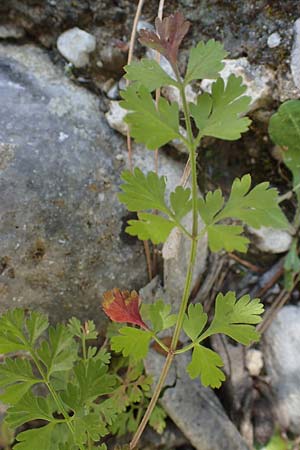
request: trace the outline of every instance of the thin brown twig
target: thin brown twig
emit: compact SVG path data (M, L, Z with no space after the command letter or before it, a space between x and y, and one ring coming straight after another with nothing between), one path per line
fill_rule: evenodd
M241 258L233 253L229 252L228 255L229 257L237 262L255 272L256 272L260 273L264 271L264 269L245 260Z

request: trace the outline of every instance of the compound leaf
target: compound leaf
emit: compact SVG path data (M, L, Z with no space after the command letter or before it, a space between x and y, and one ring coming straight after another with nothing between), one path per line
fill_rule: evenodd
M155 209L168 214L168 209L165 200L165 194L166 184L165 177L160 177L154 172L149 172L146 176L139 168L135 168L133 172L127 171L123 171L121 178L125 183L121 185L121 189L123 192L118 195L120 201L125 204L129 211L138 211Z
M221 293L219 293L216 299L215 314L212 322L208 330L202 335L201 339L203 339L211 335L211 334L222 333L227 335L238 342L247 345L259 339L259 334L255 329L255 325L261 322L261 315L265 309L258 298L251 300L249 295L244 295L237 301L235 293L230 291L225 296Z
M47 397L41 397L33 395L31 392L27 392L20 400L18 403L10 407L7 412L6 421L11 427L15 428L27 422L32 420L39 419L45 420L49 422L53 421L53 413L55 409L51 400L49 396Z
M135 81L147 88L150 92L154 90L163 86L173 85L177 86L176 81L169 76L154 59L148 59L144 58L137 62L133 62L129 65L126 65L124 68L126 72L125 78L131 81Z
M191 378L193 379L199 376L202 384L206 387L219 388L225 379L225 374L218 368L224 365L222 360L220 356L215 352L203 346L196 344L193 351L192 358L191 362L187 365L187 371Z
M146 240L150 239L154 244L164 243L168 237L171 231L176 225L175 223L161 216L153 214L145 213L138 214L139 220L129 220L128 222L129 226L125 229L127 233L132 236L137 236L141 240Z
M120 329L120 335L112 337L111 341L112 345L112 349L117 352L121 352L126 357L130 355L136 360L143 359L147 355L150 342L151 338L151 333L147 331L129 327L124 327Z
M75 439L77 444L83 446L87 441L89 436L95 442L99 441L101 437L102 437L108 434L108 431L104 422L98 414L93 413L80 417L76 417L74 422L75 434Z
M187 335L193 342L200 335L207 322L207 314L203 310L203 306L199 303L195 304L189 304L187 315L186 313L183 324L183 330Z
M242 133L248 130L251 120L245 117L240 117L241 114L246 112L250 103L250 97L244 96L240 96L245 92L246 88L242 83L242 78L230 75L227 82L226 87L223 78L218 78L212 86L211 102L207 93L200 95L197 100L197 104L190 104L191 113L202 136L211 136L222 139L229 140L235 140L240 138Z
M142 86L138 87L133 84L120 93L124 100L120 102L120 106L130 111L125 118L125 122L129 124L131 136L138 142L146 145L148 149L153 150L164 145L173 139L181 138L179 131L179 112L177 103L170 104L164 98L160 97L157 108L148 90Z
M198 201L198 208L202 219L206 225L210 225L214 223L214 218L218 212L222 209L224 203L224 199L221 191L222 190L218 189L213 192L212 191L208 192L205 198L200 198Z
M95 323L91 320L86 321L83 326L81 323L77 318L73 317L69 320L68 327L69 331L71 332L73 336L79 337L80 339L84 336L85 341L86 340L92 340L97 339L98 335L98 333L96 329Z
M227 53L224 49L222 44L211 39L206 43L200 41L196 47L191 49L189 59L187 70L184 82L187 84L193 80L206 79L216 79L219 73L224 67L222 60L226 57Z
M28 430L22 432L18 434L16 438L19 442L13 446L14 450L50 450L73 449L70 444L71 440L69 430L65 424L50 423L42 427ZM69 443L65 444L68 439Z

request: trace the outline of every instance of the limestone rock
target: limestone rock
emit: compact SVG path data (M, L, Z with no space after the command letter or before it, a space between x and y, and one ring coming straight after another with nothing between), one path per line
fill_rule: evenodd
M272 253L283 253L289 250L290 246L292 242L292 236L285 230L278 229L274 229L269 227L263 227L256 229L249 227L249 230L254 237L254 242L257 248L263 252Z
M248 113L264 106L272 99L272 97L275 81L275 75L272 70L262 65L251 65L246 57L235 59L228 59L224 60L225 65L224 69L220 72L220 76L225 80L227 80L231 74L243 77L243 82L247 87L245 94L251 97L252 101ZM202 89L206 91L210 90L212 84L212 80L203 80L201 84Z
M294 28L294 41L291 54L291 61L290 65L294 83L299 90L300 88L300 18L295 21Z
M25 33L24 29L18 26L16 26L12 24L7 24L5 25L0 25L0 39L19 39L23 37L24 37Z
M300 331L299 327L300 317L300 307L290 305L284 307L280 310L269 328L264 335L263 344L263 350L267 374L270 379L270 384L273 389L275 397L275 409L279 421L283 427L298 435L300 432L300 362L299 358L300 338Z
M81 29L77 27L75 27L66 31L60 35L57 41L57 47L60 53L70 62L77 68L85 67L89 62L89 54L95 50L96 46L96 40L94 36Z
M278 32L273 32L268 38L267 43L269 48L275 48L279 46L281 42L281 37Z
M99 110L99 100L97 96L80 87L74 85L40 48L28 45L21 46L6 45L0 47L0 93L2 101L0 105L0 186L2 200L0 204L0 290L1 296L0 313L10 307L19 306L31 309L35 308L50 314L52 321L62 320L74 315L82 319L93 318L106 330L100 303L103 292L114 287L137 289L146 284L147 275L143 245L124 232L129 212L118 202L117 195L121 171L126 168L127 154L125 140L109 128L103 115ZM161 154L161 173L167 175L170 190L178 183L184 166ZM154 154L140 147L134 147L134 159L146 170L154 170Z

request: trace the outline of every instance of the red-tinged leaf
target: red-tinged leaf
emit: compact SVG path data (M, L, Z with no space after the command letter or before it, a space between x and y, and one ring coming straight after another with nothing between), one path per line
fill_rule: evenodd
M181 43L188 31L190 26L190 22L186 21L182 13L177 11L175 14L167 17L162 20L158 18L155 20L156 32L145 30L141 30L140 35L140 42L145 45L156 50L165 56L174 68L176 64L178 52Z
M136 291L121 291L115 287L113 290L105 292L103 296L103 304L102 302L103 309L106 314L112 321L122 323L129 323L137 325L144 329L148 330L148 327L142 319L139 311L139 307L140 299Z

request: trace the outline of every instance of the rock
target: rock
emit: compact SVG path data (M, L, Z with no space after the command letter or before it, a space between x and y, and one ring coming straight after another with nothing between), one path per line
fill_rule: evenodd
M126 136L128 127L126 123L125 124L124 119L127 113L127 111L119 105L119 101L110 101L109 106L109 110L105 115L106 118L110 127L117 131L123 135Z
M281 37L278 32L273 32L268 38L267 43L269 48L275 48L279 46L281 42Z
M294 28L294 40L291 55L291 61L290 65L294 83L299 90L300 88L300 18L295 21Z
M79 28L75 27L66 31L60 35L57 41L57 47L60 53L70 62L77 68L81 68L86 66L89 62L89 54L95 50L96 46L96 40L94 36Z
M152 31L155 29L153 25L150 23L144 20L139 20L137 26L137 33L138 33L143 29L149 30Z
M225 80L229 78L230 74L234 74L236 76L242 76L243 82L247 87L245 94L250 96L252 100L248 112L251 112L267 105L272 98L275 81L275 75L273 71L265 66L261 65L251 65L246 57L235 59L228 59L224 60L225 65L224 69L220 72L220 76ZM210 80L203 80L200 85L204 91L208 91L211 89L212 81Z
M0 25L0 39L19 39L23 37L24 37L25 34L24 29L18 26L16 26L12 24L8 24L6 25Z
M250 375L253 376L259 376L260 373L264 365L263 356L262 352L259 350L250 348L246 350L246 356L245 363Z
M254 237L254 243L258 249L264 252L269 253L283 253L289 250L290 246L292 242L292 237L287 231L279 229L275 229L268 227L263 227L256 229L249 227L249 231Z
M227 416L219 400L211 389L203 387L197 379L191 380L186 372L185 368L189 361L189 357L186 353L175 358L166 381L163 395L160 402L170 417L189 440L196 450L247 450L248 448L238 431ZM166 358L152 350L148 356L145 363L147 372L152 375L156 384Z
M182 111L182 107L183 108L179 90L177 87L173 86L166 86L162 88L162 93L164 97L168 99L169 102L177 102L179 105L179 107ZM198 94L192 89L191 85L187 85L185 89L186 98L188 102L191 102L196 103Z
M279 421L284 429L288 429L292 432L298 435L300 434L300 362L299 358L300 338L300 330L299 326L300 318L300 307L289 305L284 307L279 311L268 330L265 332L263 342L263 350L265 361L266 371L273 389L275 398L274 410L275 410Z
M40 48L28 45L21 46L6 45L0 47L0 93L2 101L0 107L0 187L2 200L0 204L0 289L1 295L0 314L10 307L18 306L32 309L36 308L50 314L52 321L64 320L74 315L81 319L94 318L105 332L105 321L101 312L100 303L103 292L116 286L136 290L147 283L147 275L143 245L123 232L129 213L118 201L117 194L121 171L126 168L127 154L125 140L114 133L108 126L104 116L99 110L99 97L80 87L74 85ZM160 173L166 174L171 188L179 181L184 165L160 154ZM139 147L133 147L134 159L149 171L154 169L154 154Z

